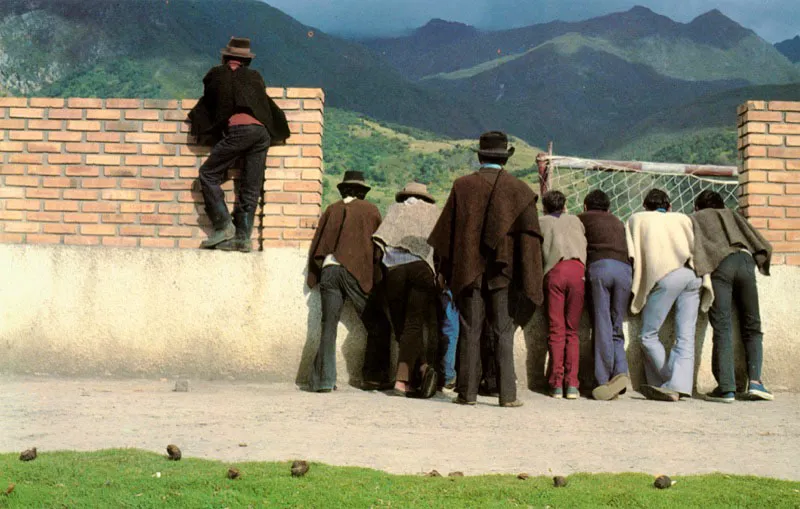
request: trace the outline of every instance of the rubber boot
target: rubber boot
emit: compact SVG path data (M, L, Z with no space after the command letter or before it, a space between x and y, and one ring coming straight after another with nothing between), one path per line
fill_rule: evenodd
M212 249L223 242L234 237L236 231L229 214L227 208L224 203L217 203L210 207L206 207L206 211L214 226L214 230L209 237L199 245L203 249Z
M251 237L254 226L255 210L244 210L242 216L242 221L243 225L241 237L237 239L239 242L239 252L248 253L252 251L252 246Z
M235 228L235 234L234 238L226 240L218 245L216 249L227 251L239 251L241 242L244 235L244 223L243 219L245 215L242 210L235 206L233 214L233 224Z

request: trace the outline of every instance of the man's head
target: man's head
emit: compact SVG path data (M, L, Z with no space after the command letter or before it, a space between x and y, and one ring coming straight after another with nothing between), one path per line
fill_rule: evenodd
M346 171L342 181L337 186L342 198L353 197L361 199L364 199L371 188L365 181L363 173L359 171Z
M516 148L508 145L508 139L505 133L498 131L492 131L481 134L479 141L479 149L474 149L478 154L478 159L481 164L496 164L505 165L510 157L514 154Z
M723 199L720 194L712 190L703 190L697 197L695 201L695 210L702 210L707 208L720 209L725 208L725 204Z
M648 192L644 199L643 206L647 211L654 211L661 209L669 212L671 205L668 195L663 190L657 189L653 189Z
M584 210L589 211L609 211L610 207L610 200L607 194L601 190L594 190L587 194L584 200Z
M252 60L256 55L250 51L250 38L243 38L231 37L231 38L227 46L220 51L223 63L226 63L230 60L236 60L240 62L245 66L249 65Z
M563 212L565 208L566 199L564 194L559 191L548 191L543 196L542 202L545 215L546 214L550 214Z
M352 197L364 200L369 190L370 189L355 185L341 185L338 187L341 197L344 198Z

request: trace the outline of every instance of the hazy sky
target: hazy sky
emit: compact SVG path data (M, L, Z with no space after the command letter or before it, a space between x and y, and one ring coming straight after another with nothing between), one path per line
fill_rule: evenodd
M394 35L422 25L433 17L470 24L483 29L511 28L556 20L577 21L609 13L627 10L635 5L644 5L679 22L687 22L700 14L716 8L732 19L754 31L769 42L778 42L800 34L800 0L400 0L267 0L268 4L278 8L304 23L334 34L361 35Z

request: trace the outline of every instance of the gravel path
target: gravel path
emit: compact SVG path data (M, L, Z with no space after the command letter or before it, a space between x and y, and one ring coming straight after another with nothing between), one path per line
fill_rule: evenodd
M264 384L218 381L190 381L190 393L173 392L174 381L35 378L0 376L0 452L11 452L37 446L41 452L63 449L86 450L129 446L163 453L168 442L180 445L184 455L232 462L302 458L331 464L365 466L396 473L418 473L434 469L444 473L460 469L468 475L491 473L570 474L576 472L634 472L680 474L720 472L800 480L800 394L780 393L772 403L737 402L729 405L690 400L674 404L646 401L637 393L629 393L613 402L555 400L526 390L519 390L525 407L501 410L493 398L480 398L477 407L456 406L441 393L431 400L406 399L345 387L332 394L306 393L289 384Z

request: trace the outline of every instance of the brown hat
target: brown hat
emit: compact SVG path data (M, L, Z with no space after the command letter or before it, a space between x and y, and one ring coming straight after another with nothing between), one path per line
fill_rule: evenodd
M250 38L243 38L231 37L231 38L227 46L220 51L222 55L227 56L251 59L255 57L255 54L250 52Z
M471 149L481 155L496 157L511 157L514 153L516 149L512 146L508 146L508 139L505 133L498 131L489 131L480 136L478 149Z
M428 193L426 185L415 182L410 182L400 191L395 195L396 202L401 202L410 197L415 197L423 200L429 203L435 203L436 201L434 197L429 193Z
M364 177L362 172L358 171L346 171L343 178L342 182L338 183L337 187L340 191L342 187L351 186L355 186L364 188L368 191L372 188L365 182Z

